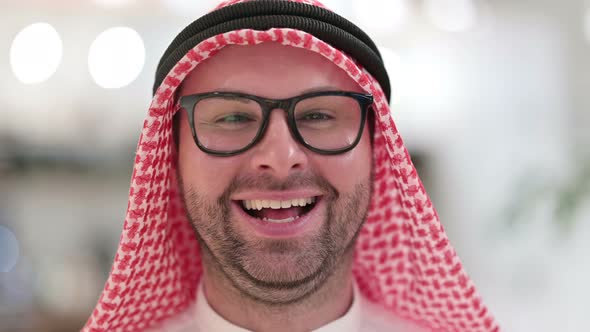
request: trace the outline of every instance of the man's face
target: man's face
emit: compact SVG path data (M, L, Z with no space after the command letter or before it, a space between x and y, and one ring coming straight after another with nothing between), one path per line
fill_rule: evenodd
M298 144L288 129L286 111L272 110L264 138L256 146L236 156L222 157L205 154L194 144L185 112L180 115L178 163L181 187L189 219L198 234L207 268L229 279L234 286L249 297L268 303L289 303L302 298L316 290L338 269L346 269L352 256L354 240L366 216L371 190L372 150L367 126L365 126L360 143L352 150L343 154L329 156L315 153ZM180 95L217 91L241 92L268 98L281 99L299 95L310 90L337 90L362 92L355 82L328 60L313 52L272 43L265 43L255 46L229 46L197 67L182 84ZM293 201L310 204L279 209L247 210L245 205L275 201ZM267 219L284 221L279 223Z

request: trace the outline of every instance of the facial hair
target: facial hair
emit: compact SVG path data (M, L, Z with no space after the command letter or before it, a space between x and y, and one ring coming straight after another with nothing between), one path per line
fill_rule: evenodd
M220 197L213 201L206 199L196 188L184 184L179 176L179 183L188 219L196 233L203 255L203 262L218 275L223 275L244 295L256 301L272 305L291 304L302 300L319 289L338 268L351 261L354 244L367 215L371 194L372 176L356 184L351 192L341 193L322 177L312 174L296 173L281 182L269 174L234 178ZM273 191L294 190L301 188L316 188L321 190L325 208L323 215L324 220L315 220L311 222L321 222L321 228L316 234L296 239L257 239L245 238L236 227L236 222L241 222L230 211L231 195L238 190L250 189Z

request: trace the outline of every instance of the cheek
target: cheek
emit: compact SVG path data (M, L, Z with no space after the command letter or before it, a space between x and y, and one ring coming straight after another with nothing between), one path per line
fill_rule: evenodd
M209 156L205 155L199 150L186 153L188 151L181 151L179 155L179 173L186 188L191 188L206 196L213 198L219 197L227 187L235 175L235 171L228 165L223 165L213 160Z
M181 124L179 140L178 169L179 174L186 188L192 188L201 194L212 199L217 199L227 188L230 183L236 176L239 170L240 161L236 160L238 157L221 158L208 155L199 149L194 142L194 141L187 124L184 129Z
M330 156L322 156L315 161L314 166L319 170L321 175L333 185L341 192L349 192L353 190L357 184L369 180L372 166L372 148L367 127L362 138L358 145L352 150L342 155Z

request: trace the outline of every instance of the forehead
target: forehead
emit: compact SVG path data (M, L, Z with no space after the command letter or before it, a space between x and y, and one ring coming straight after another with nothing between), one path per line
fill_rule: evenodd
M287 98L311 89L361 91L360 87L343 70L321 55L308 50L269 42L256 45L244 46L231 45L224 48L218 53L197 66L185 79L181 86L180 94L183 95L214 91L233 91L247 93L269 98Z

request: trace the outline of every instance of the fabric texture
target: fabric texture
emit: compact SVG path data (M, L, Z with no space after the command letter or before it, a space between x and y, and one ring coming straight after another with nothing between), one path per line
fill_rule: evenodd
M202 270L200 252L194 232L187 219L177 186L172 118L178 109L175 93L182 81L199 63L213 56L227 45L250 45L268 42L274 42L315 52L328 59L343 70L367 92L374 96L375 125L374 138L375 176L374 191L367 220L362 229L355 248L353 274L362 296L384 310L433 331L462 332L498 332L499 328L464 269L446 234L437 214L420 180L392 118L386 97L378 81L351 57L311 34L291 28L273 28L265 30L242 29L223 33L206 39L191 49L173 66L157 89L145 120L138 144L132 176L127 211L119 246L110 275L96 306L82 331L92 332L113 331L144 331L186 311L195 301ZM314 0L291 0L318 6L323 6ZM219 7L230 6L242 0L223 2Z
M272 28L290 28L307 32L348 54L358 62L376 78L388 99L390 99L390 83L379 50L372 40L359 28L351 22L324 8L294 1L272 0L259 0L239 3L221 8L200 18L181 31L166 50L159 63L156 72L156 77L153 89L154 93L173 66L191 49L200 42L208 38L222 33L245 28L260 30L266 30Z

